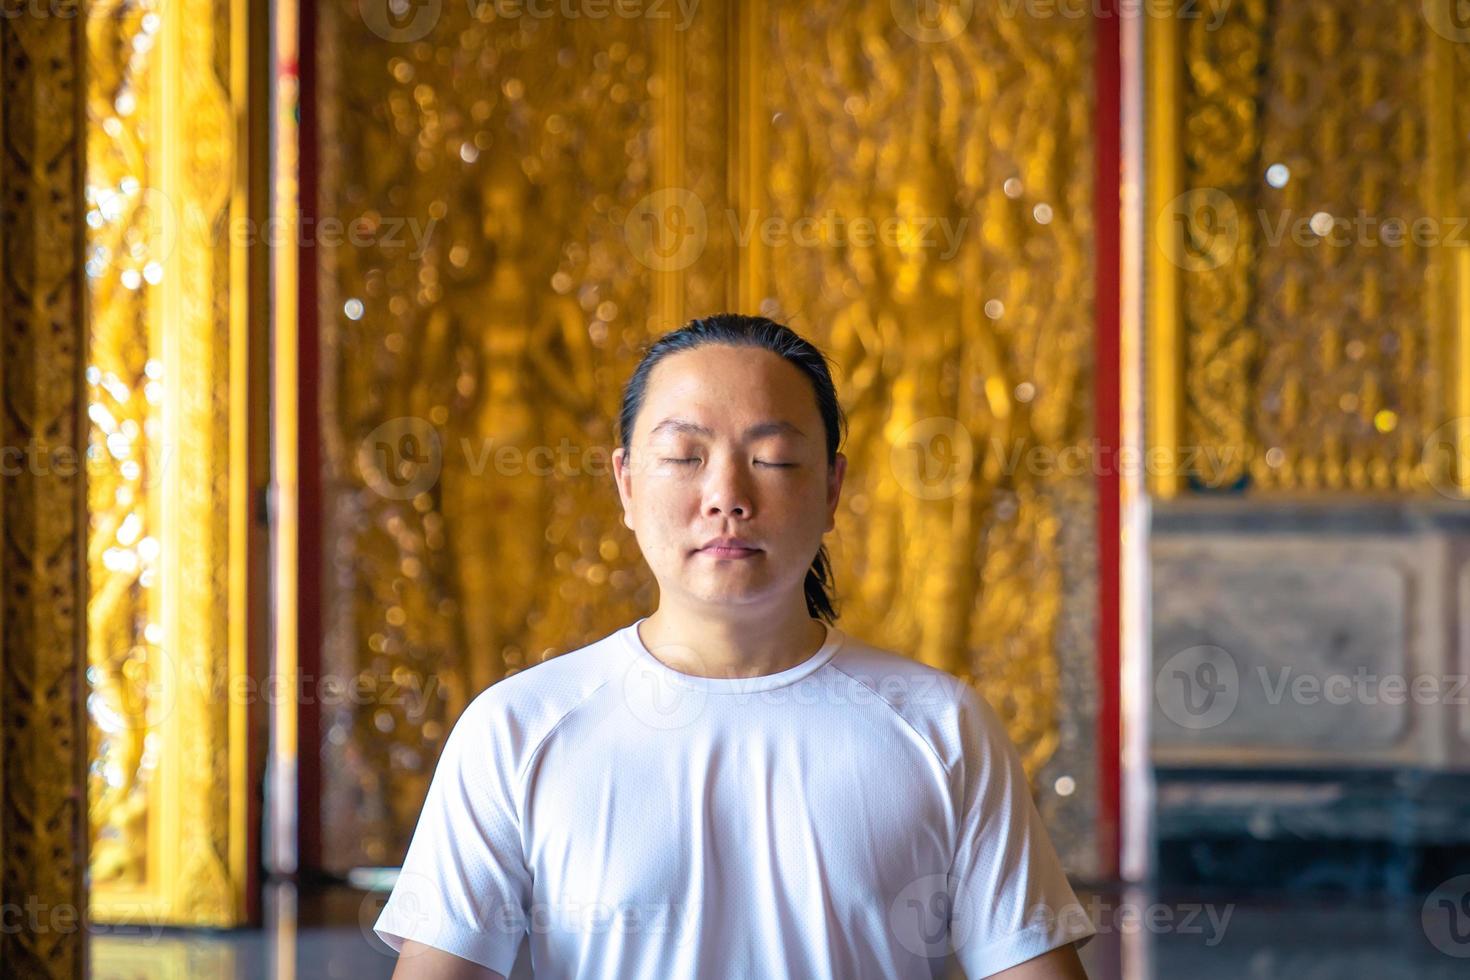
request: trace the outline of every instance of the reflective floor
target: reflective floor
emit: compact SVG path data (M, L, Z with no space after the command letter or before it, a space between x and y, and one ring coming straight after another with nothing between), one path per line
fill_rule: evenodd
M1149 978L1220 980L1343 980L1427 980L1470 977L1470 932L1441 929L1423 917L1425 900L1374 901L1172 894L1163 896L1140 890L1079 890L1079 896L1098 928L1098 934L1081 952L1092 980L1143 980ZM269 903L276 926L266 930L185 931L144 927L94 927L92 976L114 980L146 978L346 978L368 980L391 977L394 955L371 932L383 895L333 888L299 901L292 885L272 887ZM515 978L531 977L524 954Z

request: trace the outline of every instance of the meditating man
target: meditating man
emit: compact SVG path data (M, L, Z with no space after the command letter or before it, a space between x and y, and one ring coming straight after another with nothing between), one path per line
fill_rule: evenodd
M625 518L659 587L657 611L581 648L519 672L480 692L456 722L437 765L401 874L374 928L400 954L394 978L504 978L527 935L534 976L545 978L874 980L939 976L951 953L967 976L1033 980L1086 978L1074 948L1092 935L1034 805L1016 752L988 703L954 676L868 644L837 627L825 533L831 531L848 461L839 449L843 419L825 356L789 328L761 317L719 315L694 322L659 339L643 357L624 391L614 472Z

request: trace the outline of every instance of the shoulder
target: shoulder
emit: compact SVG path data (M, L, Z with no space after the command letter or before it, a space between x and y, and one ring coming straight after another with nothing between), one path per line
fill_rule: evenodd
M542 741L561 722L611 684L618 684L629 657L617 630L596 641L518 671L491 685L473 698L455 724L455 734L494 746L496 750L518 759Z
M847 635L830 666L866 688L929 745L946 770L953 770L967 754L997 735L1004 737L1003 725L980 693L974 687L952 673Z

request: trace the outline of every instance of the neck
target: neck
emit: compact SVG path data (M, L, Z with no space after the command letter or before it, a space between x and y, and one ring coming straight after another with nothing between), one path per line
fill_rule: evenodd
M637 628L647 650L676 671L697 676L734 678L764 676L794 667L813 656L826 640L827 627L810 616L802 596L800 605L769 613L742 611L738 614L694 610L665 602Z

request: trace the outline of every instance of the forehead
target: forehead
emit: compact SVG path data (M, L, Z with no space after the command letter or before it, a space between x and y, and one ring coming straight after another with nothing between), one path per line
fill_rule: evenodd
M801 370L778 355L762 348L737 348L713 344L664 357L650 372L637 427L646 432L665 418L676 415L720 430L741 428L754 421L775 420L789 422L809 434L820 430L821 421L812 383Z

